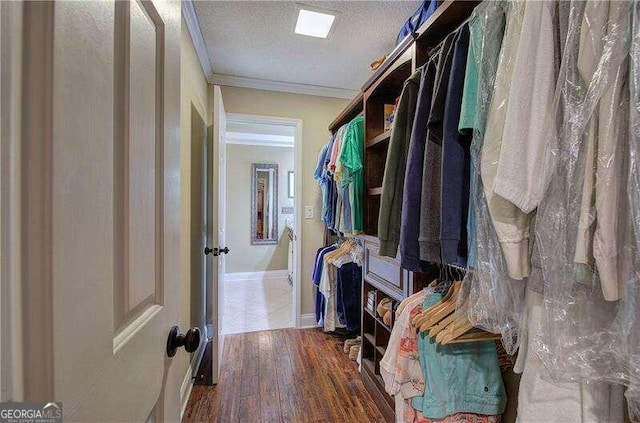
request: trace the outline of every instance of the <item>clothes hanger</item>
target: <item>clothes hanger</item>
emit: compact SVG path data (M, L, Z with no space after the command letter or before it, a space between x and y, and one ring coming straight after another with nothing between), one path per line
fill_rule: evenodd
M427 316L421 320L420 331L424 332L432 328L436 324L451 314L456 310L457 301L460 283L458 282L452 286L453 293L449 299L441 304L439 308L427 314Z
M453 294L454 290L452 285L448 290L443 298L439 301L427 309L423 311L417 315L412 319L412 323L414 327L419 328L424 320L432 313L438 310L449 298Z
M466 319L458 319L451 324L444 330L436 336L436 342L444 344L454 339L459 337L475 327Z
M455 310L444 319L440 321L434 325L429 329L429 337L433 338L444 331L451 328L452 325L461 318L465 318L466 320L467 301L465 300L461 307L456 306Z
M455 310L455 308L457 301L457 294L460 288L460 282L454 282L445 295L440 301L418 315L412 323L422 331L429 329L435 324L446 317Z
M342 244L339 248L332 252L328 253L325 257L328 264L332 264L337 258L345 254L349 250L351 246L349 238L348 240L344 240Z
M501 335L489 333L489 332L482 331L480 332L476 332L467 334L461 337L446 342L446 344L467 343L477 342L494 341L501 339Z
M401 302L396 311L396 317L399 317L408 304L412 302L413 300L424 296L424 290L421 290L417 292L408 297ZM429 285L433 284L438 282L434 279Z
M439 333L442 331L450 324L456 319L456 317L455 313L452 313L443 320L438 323L432 327L429 331L429 335L432 339L433 338Z
M452 292L450 287L445 296L439 301L428 309L423 311L417 315L412 318L412 322L413 326L417 328L420 327L420 323L428 314L427 312L430 310L434 310L434 308L443 302L446 301L453 292ZM430 283L428 286L437 288L441 282L446 282L445 271L444 267L442 263L438 263L439 273L438 278Z
M436 342L443 344L456 343L485 341L498 339L502 336L483 331L468 333L475 328L468 319L468 318L465 312L454 313L455 318L449 324L446 329L440 332L436 336ZM461 308L461 310L466 310L466 302Z

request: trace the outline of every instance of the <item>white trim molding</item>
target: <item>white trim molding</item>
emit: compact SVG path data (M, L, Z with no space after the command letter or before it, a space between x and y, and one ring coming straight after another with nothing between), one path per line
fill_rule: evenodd
M227 144L262 146L271 147L294 148L294 137L291 137L279 135L257 134L233 132L227 132Z
M212 84L213 69L209 58L199 22L195 10L193 0L183 0L181 3L182 15L186 23L190 35L203 72L208 82Z
M294 146L294 192L298 193L302 193L302 172L303 156L302 152L303 146L303 122L301 119L280 117L266 116L232 113L226 113L227 119L237 122L252 124L271 124L295 127ZM301 318L302 266L301 262L302 252L302 212L302 195L294 195L294 216L295 221L294 226L295 230L294 239L294 262L292 314L293 328L301 328ZM284 277L288 277L288 270L284 270Z
M293 322L294 328L301 328L301 311L302 303L301 296L303 279L302 274L302 236L303 232L302 219L302 214L303 204L302 200L303 160L303 124L302 120L296 120L295 127L294 158L294 193L298 193L294 198L294 220L295 218L294 227L294 270L293 299L295 306L293 312Z
M284 82L242 77L214 73L209 82L218 85L243 88L249 88L269 91L286 92L298 94L326 97L348 99L352 99L358 95L360 91L340 88L327 87L315 85Z
M320 327L315 319L315 314L313 313L309 313L311 314L305 314L300 316L301 320L299 328L302 329L309 328L313 328Z
M241 281L250 280L273 279L286 279L288 276L288 270L283 270L266 271L252 272L245 272L225 273L225 281Z

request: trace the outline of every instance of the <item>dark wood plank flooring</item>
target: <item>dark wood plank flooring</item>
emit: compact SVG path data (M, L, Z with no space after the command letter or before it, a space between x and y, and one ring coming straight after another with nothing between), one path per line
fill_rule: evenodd
M240 422L244 423L265 422L312 422L337 423L384 422L383 417L362 383L356 364L342 350L343 340L323 333L317 329L296 330L284 329L226 336L220 379L217 386L194 385L182 422Z

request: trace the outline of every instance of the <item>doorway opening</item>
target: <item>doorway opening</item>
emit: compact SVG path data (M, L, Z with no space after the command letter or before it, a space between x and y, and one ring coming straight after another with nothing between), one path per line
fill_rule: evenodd
M226 175L225 222L226 244L232 253L226 257L222 305L224 318L221 332L228 334L295 327L299 327L299 298L296 267L299 220L299 186L296 182L300 168L296 155L300 149L301 122L297 120L227 113L225 139Z

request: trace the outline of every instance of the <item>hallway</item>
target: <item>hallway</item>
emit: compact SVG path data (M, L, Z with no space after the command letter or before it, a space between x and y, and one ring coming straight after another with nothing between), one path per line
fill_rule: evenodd
M232 274L227 274L225 281L224 315L229 317L223 321L223 333L230 334L288 328L293 327L292 316L292 288L288 283L286 276L282 277L270 277L251 279L231 279Z
M382 422L383 418L364 386L358 373L357 364L349 359L342 351L342 340L323 333L316 329L297 330L284 328L283 330L265 331L227 336L219 384L215 387L195 385L184 414L183 423L207 422L346 422Z

